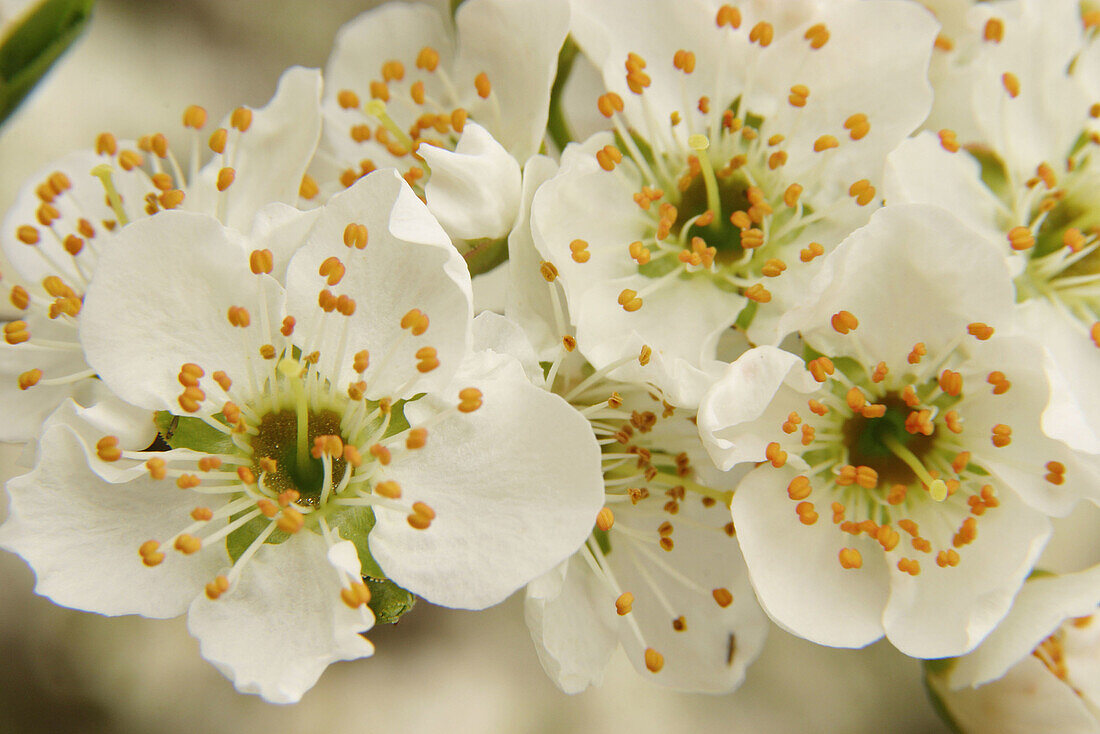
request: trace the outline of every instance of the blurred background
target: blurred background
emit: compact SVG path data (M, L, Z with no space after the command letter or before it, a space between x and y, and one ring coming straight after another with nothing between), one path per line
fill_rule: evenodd
M34 575L18 557L0 551L0 734L64 733L101 734L267 731L280 732L552 732L661 731L910 733L945 732L923 695L919 665L881 642L858 652L817 647L775 629L742 689L726 697L683 694L659 689L637 674L622 656L614 660L603 687L577 696L562 695L542 673L523 620L522 594L485 613L456 612L422 603L395 627L377 628L369 635L377 647L375 658L333 665L298 706L277 706L234 692L231 684L202 659L182 619L107 618L60 608L33 593ZM282 69L293 64L323 67L338 26L377 3L366 0L191 0L184 2L101 0L88 30L0 132L0 209L6 210L23 182L69 150L91 146L97 133L108 130L123 138L162 130L171 138L188 103L203 104L215 120L239 104L263 106L272 94ZM1100 562L1100 512L1090 507L1063 521L1042 565L1064 572ZM0 445L0 480L19 474L20 447Z

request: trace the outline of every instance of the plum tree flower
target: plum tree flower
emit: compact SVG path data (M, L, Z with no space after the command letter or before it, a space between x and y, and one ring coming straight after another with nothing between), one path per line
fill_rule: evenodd
M657 352L697 367L714 356L719 335L736 322L757 342L774 342L777 318L799 298L822 256L867 219L878 199L884 156L926 116L932 96L925 76L936 25L916 4L891 2L765 3L719 6L697 0L685 3L577 2L572 5L572 35L602 71L606 92L595 102L613 129L564 150L560 170L535 197L532 219L535 243L543 257L557 266L577 322L577 336L598 368L633 351L634 333Z
M460 388L447 390L468 348L471 314L469 274L445 233L394 171L369 176L319 209L268 227L266 239L251 239L205 215L172 211L131 224L101 250L99 267L85 299L80 335L89 362L109 388L134 405L161 412L173 451L125 451L115 436L95 435L67 424L49 430L33 472L11 482L12 510L0 540L36 568L40 591L59 603L108 614L135 613L164 618L188 611L190 631L200 639L202 653L244 690L274 701L295 701L313 684L329 662L371 653L358 634L370 627L373 583L385 580L438 604L477 609L496 603L574 552L588 534L601 501L599 453L582 416L514 371L475 374ZM294 254L279 268L275 252Z
M586 543L568 560L527 586L526 618L540 659L550 678L565 692L574 693L601 682L612 653L621 645L636 669L659 684L685 690L719 692L736 689L763 645L767 624L751 590L729 518L728 503L735 477L714 471L698 438L694 410L682 408L651 384L665 367L644 344L633 356L599 370L592 369L575 338L554 266L540 260L532 244L528 217L533 193L557 168L551 160L534 156L525 167L523 207L509 242L512 299L505 319L485 312L475 320L475 340L480 349L519 358L533 383L564 398L588 422L590 439L601 448L603 506ZM633 382L610 378L611 373L631 374Z
M488 243L506 237L516 216L520 190L520 164L537 152L544 135L559 51L568 31L568 4L562 0L470 0L459 7L453 19L427 5L391 3L363 14L342 28L325 73L329 85L325 97L326 143L341 170L333 175L344 187L377 167L395 166L426 202L449 234L465 248L488 247Z
M98 136L94 150L77 151L53 163L23 187L0 228L0 246L24 284L5 284L8 301L22 314L5 325L4 343L0 344L0 395L10 415L0 428L0 441L24 441L34 437L45 418L66 398L73 397L99 414L98 420L127 447L144 448L156 432L146 411L135 412L108 396L84 358L76 336L85 292L96 269L100 251L131 222L177 208L218 216L227 226L245 230L258 210L271 202L297 203L305 171L320 137L320 77L317 71L293 67L284 74L274 99L263 109L237 108L208 139L214 156L200 169L200 131L206 124L206 110L192 106L184 112L183 123L190 131L190 170L185 174L163 134L158 133L133 141L120 141L108 132Z
M1095 732L1100 726L1100 679L1097 675L1100 635L1100 567L1060 576L1038 575L1026 582L1008 616L975 651L961 658L936 661L928 666L928 682L957 727L965 732L1000 731L1013 734L1045 730L1076 733Z
M944 126L937 134L926 133L901 145L889 158L886 192L890 201L930 203L945 207L986 238L1000 246L1015 275L1020 329L1042 341L1052 357L1047 367L1055 389L1043 428L1079 449L1100 457L1100 391L1093 377L1100 368L1100 274L1098 254L1100 227L1100 166L1097 156L1100 128L1100 42L1076 2L1020 2L979 3L967 14L967 35L962 36L970 51L956 60L940 85L947 99L965 98L973 102L943 108L936 121Z
M1011 322L1012 286L1007 267L995 248L972 240L970 230L934 206L894 205L880 210L830 257L815 284L816 302L788 315L812 353L809 361L771 347L754 348L738 359L704 399L698 421L703 440L720 469L744 462L761 462L739 486L730 505L740 544L762 605L779 624L815 643L857 648L886 635L903 653L927 658L959 655L974 648L1004 615L1050 535L1049 514L1066 514L1082 494L1096 498L1096 481L1067 446L1043 435L1038 421L1050 395L1037 346L1019 337L1001 336L1001 325Z

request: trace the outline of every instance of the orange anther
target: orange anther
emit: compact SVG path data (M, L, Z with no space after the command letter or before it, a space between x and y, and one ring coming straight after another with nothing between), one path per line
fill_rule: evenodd
M804 500L811 494L811 484L807 476L800 475L791 480L788 486L787 492L791 500L799 501Z
M862 565L862 557L859 551L853 548L842 548L839 552L839 561L841 566L846 569L859 569Z

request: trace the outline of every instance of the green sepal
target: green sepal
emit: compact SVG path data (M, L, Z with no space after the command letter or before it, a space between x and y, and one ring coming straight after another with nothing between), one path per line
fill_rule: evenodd
M45 0L30 12L0 40L0 123L5 121L61 55L81 33L90 17L95 0Z
M953 717L940 696L931 683L933 677L945 679L947 674L954 668L957 658L952 658L922 660L922 681L925 692L933 709L941 720L953 734L965 734Z
M463 256L471 276L487 273L505 262L508 258L507 238L494 239L490 238L483 238L474 240L466 240Z
M579 49L571 36L566 38L559 53L556 74L551 91L551 96L549 104L547 124L547 134L554 144L559 152L564 151L567 144L575 140L575 136L566 119L562 103L564 87L572 70Z
M377 624L394 624L406 613L414 607L416 600L415 596L388 579L365 576L363 578L371 593L371 599L368 605L374 614Z
M202 420L197 418L176 415L166 411L156 411L155 416L155 423L161 437L172 449L185 448L200 452L214 454L236 453L237 449L229 435L212 427ZM213 415L215 420L227 424L221 413Z

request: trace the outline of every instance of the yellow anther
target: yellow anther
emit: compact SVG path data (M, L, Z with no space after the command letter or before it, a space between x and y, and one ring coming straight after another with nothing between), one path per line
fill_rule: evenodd
M257 481L255 475L249 467L242 466L237 468L236 473L241 482L247 485L255 485Z
M1011 442L1011 437L1012 431L1011 427L1005 424L996 424L992 430L992 442L995 447L1000 448L1008 446Z
M185 110L183 116L183 123L185 127L199 130L205 125L207 118L207 112L203 107L195 105L190 105Z
M742 17L739 8L724 3L717 11L716 22L717 26L721 28L727 25L734 29L738 29L742 22Z
M625 592L616 599L615 603L616 611L619 616L624 616L632 611L632 605L634 601L633 593Z
M397 482L391 480L387 480L377 483L373 488L373 493L389 499L399 499L402 495L401 488Z
M1032 248L1036 244L1036 240L1029 227L1020 225L1012 228L1008 233L1007 237L1013 250L1020 251L1026 250Z
M729 607L733 601L733 594L726 588L716 588L712 590L712 595L715 601L720 607L725 608Z
M459 392L460 403L458 405L458 411L465 413L469 413L474 411L481 407L483 394L478 388L468 387Z
M1006 90L1011 98L1016 98L1020 92L1020 83L1018 77L1011 72L1005 72L1002 76L1002 82Z
M231 126L243 133L248 130L252 122L253 114L251 110L245 107L239 107L233 111L231 118Z
M983 40L996 43L1000 43L1003 39L1004 35L1004 22L999 18L989 18L985 24L983 34Z
M250 253L250 268L254 274L269 274L272 272L274 263L272 250L267 249L255 250Z
M858 319L850 311L842 310L833 315L831 319L831 324L834 330L841 334L845 335L858 327L859 323Z
M609 92L600 96L597 101L597 107L599 111L604 117L609 118L613 116L616 112L621 112L624 108L624 104L622 98L617 94L613 92Z
M600 530L605 532L610 530L613 527L615 518L611 509L605 506L598 512L596 519L596 525Z
M40 236L38 230L32 226L28 225L20 225L16 231L16 237L23 243L29 245L36 245L40 240Z
M208 472L218 469L223 464L220 458L213 456L204 456L198 460L198 467L201 471Z
M673 60L674 68L682 71L686 74L690 74L695 70L696 58L694 53L690 51L681 49L675 52Z
M299 189L299 196L304 199L309 200L313 199L319 192L319 187L315 179L308 174L304 174Z
M790 93L788 97L788 101L792 106L801 108L805 106L810 95L810 91L807 86L800 84L795 84L790 89Z
M401 319L400 323L401 329L409 329L413 336L418 336L424 334L429 325L429 317L419 310L414 308L407 312Z
M350 586L341 590L340 595L341 600L350 608L355 609L367 605L371 599L371 593L366 584L361 581L351 582Z
M814 259L824 254L824 247L819 243L815 242L811 242L808 246L800 251L800 258L801 262L806 263L810 262Z
M831 135L821 135L815 142L813 148L815 152L821 152L829 149L838 147L839 143L835 137Z
M232 184L235 179L235 170L230 167L224 167L218 171L216 186L219 192L223 192Z
M425 46L421 49L417 55L416 64L417 68L431 72L437 68L440 60L440 55L434 48Z
M760 21L750 30L749 37L750 43L754 42L758 42L761 47L767 47L772 41L774 37L774 27L769 23L764 21Z
M418 371L422 373L430 372L439 366L440 362L437 355L437 351L434 347L426 346L417 350L414 356L418 361L416 366Z
M43 374L41 369L34 368L20 374L18 378L18 385L21 390L26 390L38 383Z
M304 526L304 516L298 511L288 507L283 509L276 521L277 528L289 534L295 534Z
M480 98L485 99L489 97L491 93L491 84L486 72L481 72L475 77L474 86Z
M419 449L426 445L428 433L425 428L415 428L410 430L406 440L406 448L412 450Z
M186 555L190 555L199 551L202 546L201 539L188 534L183 534L178 537L173 545L175 549Z
M861 554L857 549L851 548L842 548L839 552L839 561L841 566L846 569L859 569L862 565L862 558Z
M106 436L97 441L96 446L97 455L102 461L111 462L119 460L122 456L122 452L118 445L119 441L117 437L113 436Z
M771 292L761 284L757 283L744 290L743 295L750 300L762 304L770 302L772 298Z
M360 103L359 97L354 91L347 89L342 89L337 94L337 102L342 109L355 109L359 107Z
M223 575L218 575L213 582L206 583L205 590L206 597L212 601L217 599L229 589L230 585L227 577Z
M349 223L345 228L343 235L343 241L346 247L362 250L367 246L368 240L368 231L365 225L354 223Z
M787 489L788 495L791 500L799 501L804 500L811 494L812 489L811 484L807 476L801 475L791 480Z
M810 361L807 365L808 370L817 382L822 383L835 372L835 366L829 358L823 356Z
M30 333L25 321L18 320L9 322L4 325L4 332L6 344L14 345L26 342L30 339Z
M95 147L97 155L114 155L117 151L117 141L114 135L105 131L97 136Z
M807 29L804 35L804 39L808 40L812 49L817 50L823 47L829 41L830 34L825 24L816 24Z
M852 184L849 188L849 195L856 199L856 203L861 206L867 205L874 199L876 191L868 179L862 179Z
M642 299L637 296L637 292L631 289L623 289L618 296L618 302L626 312L634 312L638 310L642 307L643 303Z
M211 150L218 154L223 154L225 150L228 134L226 128L217 128L211 135L208 141L208 145Z

